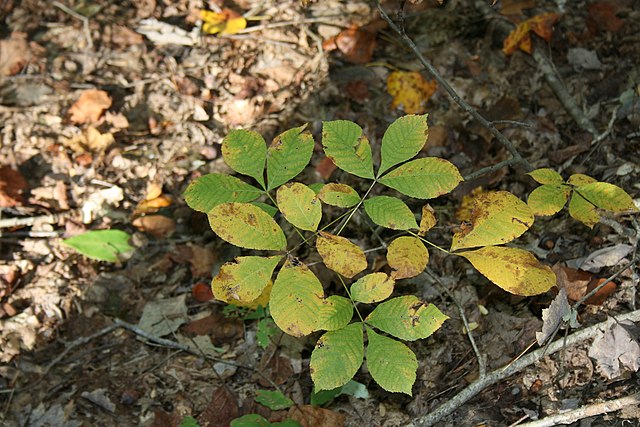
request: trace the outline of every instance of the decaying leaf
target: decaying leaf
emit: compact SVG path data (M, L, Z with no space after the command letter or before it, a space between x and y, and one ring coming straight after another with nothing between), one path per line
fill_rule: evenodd
M19 206L23 204L23 194L28 188L28 184L26 180L20 172L8 166L2 166L0 169L0 208Z
M348 278L350 278L367 268L367 262L366 257L362 249L344 237L334 235L324 232L320 232L316 242L316 248L326 266L330 269Z
M289 409L288 418L299 422L302 427L340 427L344 426L345 420L345 415L326 409L309 405L302 406L296 406Z
M342 31L336 36L324 42L323 47L326 51L339 50L342 54L345 60L354 64L366 64L371 60L376 44L376 33L366 27L353 26Z
M401 236L392 241L387 250L387 260L389 265L393 270L390 276L396 280L418 276L425 268L429 260L429 254L425 246L418 238L410 236Z
M543 324L541 332L536 332L536 340L541 347L547 340L553 336L561 324L566 315L570 313L571 308L568 302L566 290L561 288L558 294L550 304L549 308L542 310L542 316Z
M105 151L115 140L112 134L108 132L102 133L93 126L88 126L83 132L70 138L60 137L60 143L64 146L68 147L76 153L81 154L88 152L100 153Z
M391 108L394 109L401 107L408 114L423 114L426 110L426 104L437 89L437 83L434 81L426 81L419 71L412 71L408 72L402 71L395 71L390 73L387 79L387 91L393 98Z
M418 235L423 237L435 225L437 221L435 217L435 211L429 204L425 204L422 209L422 216L420 221L420 225Z
M26 38L26 34L14 32L9 39L0 40L0 77L11 76L17 74L29 61L31 56L31 52Z
M504 41L503 48L503 53L508 56L512 54L518 49L530 54L533 52L533 45L531 35L532 32L548 42L552 39L553 26L560 16L555 13L550 12L535 16L518 24L514 30L510 33Z
M110 107L112 103L112 99L105 91L94 89L88 89L83 91L77 101L69 108L70 120L74 123L78 124L89 123L93 123L98 121L102 115L104 111Z
M176 225L175 220L163 215L146 215L135 219L132 221L132 225L141 231L147 233L156 238L167 238L175 232Z
M182 294L176 297L154 301L149 301L145 306L137 327L154 336L162 337L176 331L180 326L187 321L187 317L186 294Z
M214 34L229 35L236 34L247 27L247 23L246 19L236 12L230 9L226 8L220 12L216 12L204 10L200 10L200 16L203 21L202 27L202 31L209 34Z
M605 330L596 336L589 350L589 356L596 360L598 370L606 379L613 379L619 377L624 370L638 371L640 367L640 345L638 344L637 337L631 336L630 332L635 326L632 322L626 321L618 322L613 318L609 318L605 326Z

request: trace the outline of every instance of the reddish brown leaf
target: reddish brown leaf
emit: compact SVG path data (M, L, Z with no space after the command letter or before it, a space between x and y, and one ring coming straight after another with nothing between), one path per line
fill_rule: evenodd
M20 172L8 166L2 166L0 169L0 207L13 207L22 205L24 201L23 194L28 188L28 184L26 180Z
M301 424L302 427L339 427L344 426L345 419L345 415L326 409L309 405L305 405L300 407L292 407L289 411L288 415L290 419L297 421Z
M194 285L192 289L192 294L195 300L199 302L205 302L209 301L213 298L213 294L210 286L201 282Z
M326 50L336 49L340 51L346 61L355 64L366 64L371 60L376 44L376 33L353 25L352 27L342 31L333 39L326 41L324 45Z
M278 385L285 383L294 373L290 360L288 358L281 356L274 356L269 352L264 354L259 364L260 371L268 378ZM258 382L263 386L267 387L271 385L262 375L258 377Z
M614 282L610 282L605 285L591 297L586 300L584 304L591 305L602 305L608 296L609 296L616 290L617 286ZM588 293L607 280L603 278L593 278L589 283L585 292Z
M224 317L222 314L214 313L204 318L192 321L183 328L184 334L196 335L207 335L211 336L212 340L215 345L221 345L227 343L233 343L242 337L244 333L243 323L238 319Z
M517 26L507 37L504 41L503 48L503 53L508 56L512 54L518 49L530 54L532 53L533 49L531 35L531 31L547 41L550 41L553 33L553 26L560 16L558 14L549 12L550 13L541 14L520 23Z
M328 157L324 157L316 166L316 171L324 180L328 180L337 167L333 161Z
M563 288L566 290L568 299L574 301L574 302L579 300L586 294L587 287L593 276L591 273L563 266L559 264L555 264L552 269L556 275L558 288Z
M78 124L95 122L99 120L103 112L111 106L112 101L108 94L104 91L95 89L90 89L83 91L79 98L72 106L69 110L70 118L72 122Z
M593 30L604 30L615 33L619 31L625 22L619 18L615 14L617 11L617 5L613 2L602 1L593 3L588 6L588 15L589 13L588 25ZM591 31L594 33L598 31Z
M136 228L157 238L164 238L170 236L175 230L176 225L174 219L161 215L150 215L136 218L132 223Z
M197 421L201 427L225 427L230 425L231 421L239 416L239 406L236 398L227 386L222 386L215 389L209 404L202 413L198 416Z

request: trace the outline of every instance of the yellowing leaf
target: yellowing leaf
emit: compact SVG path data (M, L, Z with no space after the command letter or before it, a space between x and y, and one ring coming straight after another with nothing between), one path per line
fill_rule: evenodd
M249 249L264 250L285 250L287 243L283 231L270 215L260 208L254 205L245 203L225 203L216 206L207 214L211 228L222 239L234 245Z
M560 16L556 13L548 12L550 13L541 14L520 23L516 27L505 39L503 45L503 53L508 56L514 53L518 48L527 53L531 54L533 50L531 32L536 34L547 41L551 40L553 30L553 26Z
M402 107L406 114L423 114L426 110L426 104L437 88L437 83L434 81L426 81L423 77L420 72L416 71L407 72L403 71L395 71L390 73L387 79L387 91L393 98L391 108L394 109Z
M390 267L394 270L390 276L396 280L413 277L417 276L425 269L429 259L429 254L425 246L418 238L410 236L401 236L392 241L387 250L387 261Z
M411 349L402 343L387 337L377 334L372 328L367 327L368 344L366 353L367 363L367 367L374 380L384 389L390 392L401 392L412 396L412 387L416 378L416 373L418 366L417 358Z
M336 295L332 295L323 300L323 305L321 310L318 314L318 329L333 330L344 328L351 320L353 316L353 302L348 298Z
M225 263L220 269L220 271L214 278L211 285L213 294L216 299L237 305L244 305L250 303L258 298L271 281L271 275L282 256L265 257L255 256L248 256L246 257L239 257L233 262ZM242 304L235 304L238 302Z
M568 185L560 184L544 184L533 190L529 196L527 203L534 215L539 216L555 215L557 213L564 207L571 193L571 189Z
M202 27L202 31L209 34L214 34L229 35L236 34L246 28L247 23L245 18L233 11L225 8L221 13L204 10L200 10L200 16L203 21Z
M316 390L331 390L345 385L355 374L362 364L364 356L364 348L362 323L358 322L341 329L325 333L317 342L311 356L310 367L311 375Z
M398 338L409 341L413 341L426 338L434 333L444 322L448 317L441 312L435 305L422 302L415 295L410 295L393 298L378 305L369 315L365 320L368 325L375 327Z
M561 175L557 172L551 169L547 168L541 168L528 173L535 181L541 184L561 184L564 182Z
M600 221L600 217L595 206L586 200L578 193L574 191L569 204L569 214L575 219L581 222L591 228Z
M353 188L345 184L333 183L328 183L321 188L317 196L326 204L339 207L346 208L354 206L360 202L360 196Z
M385 273L379 272L375 272L364 276L351 285L350 291L352 298L356 301L366 303L373 303L382 301L390 296L393 291L395 283L394 279Z
M277 326L287 334L298 337L307 335L319 329L319 314L323 308L324 294L322 285L315 275L304 265L288 260L278 274L271 291L269 306L273 319Z
M422 216L420 222L419 230L418 235L423 237L437 222L435 217L433 208L427 204L422 207Z
M542 264L529 252L518 248L488 246L477 250L465 252L458 254L471 262L476 269L488 279L506 291L516 295L527 296L537 295L547 291L556 284L556 277L551 268Z
M597 180L587 175L583 174L572 174L567 181L567 185L568 184L575 186L579 186L588 184L598 182Z
M475 197L483 193L486 193L481 186L475 188L468 194L464 195L462 201L456 211L455 215L458 221L463 222L470 222L472 217L472 211L475 203L474 201Z
M612 184L603 182L595 182L576 187L574 191L581 195L584 199L593 204L599 208L614 212L623 212L629 210L634 211L638 210L635 205L632 198L621 188Z
M278 188L277 193L277 203L280 210L287 221L296 227L303 230L316 231L322 216L322 206L314 191L305 185L297 182L283 185Z
M474 198L474 207L472 211L471 225L464 228L453 236L451 251L480 246L503 244L509 242L518 237L530 228L535 218L528 205L509 192L499 191L483 193Z
M362 249L344 237L334 235L324 232L320 232L316 242L316 247L319 254L322 258L325 265L330 269L348 278L351 278L367 268L367 262L366 257Z

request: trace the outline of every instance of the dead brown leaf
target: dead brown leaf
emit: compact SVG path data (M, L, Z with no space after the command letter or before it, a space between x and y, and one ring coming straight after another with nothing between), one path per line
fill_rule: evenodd
M328 180L331 176L333 172L338 168L333 161L328 157L324 157L316 166L316 171L324 180Z
M234 318L227 318L219 313L214 313L204 318L192 321L183 328L183 333L195 336L202 335L209 335L215 345L221 345L227 343L232 343L241 338L244 334L243 324L241 320Z
M605 30L610 32L617 33L624 24L624 21L617 17L616 14L618 6L615 2L602 1L593 3L588 6L588 16L587 25L591 32L595 34L600 30Z
M590 292L606 280L606 279L594 277L592 273L555 264L552 269L556 275L558 287L566 290L568 299L575 302L583 298L586 294ZM591 305L601 305L607 297L613 293L617 287L615 283L609 282L591 297L586 300L584 304Z
M24 66L28 63L31 57L31 51L26 38L27 34L15 32L7 39L0 40L0 76L9 76L14 75L21 71Z
M112 99L105 91L94 89L90 89L83 91L79 98L69 109L70 119L73 123L78 124L97 122L105 110L109 108L112 104Z
M146 216L136 218L132 223L136 228L157 238L165 238L170 236L175 230L176 225L174 219L161 215L148 215Z
M346 61L355 64L365 64L371 61L376 44L376 32L360 27L354 26L342 31L336 36L324 42L323 47L326 51L339 50Z
M283 384L294 374L293 368L291 365L290 359L282 356L273 356L273 353L267 351L263 356L259 364L260 371L268 378L278 385ZM258 382L263 386L267 387L271 385L263 376L258 377Z
M339 427L344 426L345 419L345 415L326 409L309 405L305 405L300 407L292 407L289 411L288 415L290 419L297 421L301 424L302 427Z
M89 126L85 131L70 138L61 137L59 142L63 145L71 149L76 153L81 154L86 154L87 151L97 153L103 152L116 141L111 133L102 133L92 126ZM80 161L77 157L75 161Z
M212 397L210 403L198 417L197 420L201 427L211 427L226 426L230 425L231 421L240 415L239 406L236 398L227 386L220 386L213 391Z
M0 207L8 207L21 206L24 202L23 194L28 188L28 184L26 180L20 172L8 166L2 166L0 169Z

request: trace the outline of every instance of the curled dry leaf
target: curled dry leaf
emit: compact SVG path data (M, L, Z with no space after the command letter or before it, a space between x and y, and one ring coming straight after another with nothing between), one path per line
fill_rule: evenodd
M14 32L9 39L0 40L0 76L11 76L16 74L29 62L31 55L30 47L26 39L26 34Z
M366 27L360 27L354 26L342 31L336 36L324 42L323 47L326 51L339 50L342 54L345 60L354 64L365 64L371 61L376 44L376 32L371 30Z
M97 122L100 118L104 111L108 109L112 104L112 99L105 91L94 89L90 89L83 91L79 98L72 106L69 110L70 118L73 123L80 124Z
M560 16L555 13L551 12L535 16L518 24L514 30L505 38L503 45L503 53L508 56L512 54L519 49L529 54L533 52L533 45L531 35L532 32L548 42L550 41L553 33L553 26Z
M559 264L555 264L552 269L556 275L557 283L558 288L566 290L568 299L575 302L583 298L586 294L590 292L607 279L597 278L592 274L585 271L563 266ZM613 293L617 287L615 283L609 282L591 297L586 300L584 304L591 305L601 305L607 297Z
M146 216L136 218L132 223L136 228L157 238L165 238L170 236L175 230L176 225L174 219L161 215L148 215Z
M26 180L20 172L8 166L2 166L0 169L0 208L19 206L23 204L23 194L28 188L28 184Z

